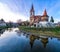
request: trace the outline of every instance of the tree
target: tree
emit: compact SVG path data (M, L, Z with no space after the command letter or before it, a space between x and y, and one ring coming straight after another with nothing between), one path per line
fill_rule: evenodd
M1 19L1 21L4 21L4 19Z
M50 22L54 22L54 20L52 16L51 17Z

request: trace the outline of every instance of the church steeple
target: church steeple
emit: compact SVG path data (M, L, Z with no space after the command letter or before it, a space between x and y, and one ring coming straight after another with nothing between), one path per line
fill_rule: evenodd
M42 20L43 21L48 21L49 15L48 17L47 12L45 8L43 15Z
M30 11L30 16L33 15L34 15L34 10L33 3Z
M43 16L47 16L47 12L45 8L43 15Z
M30 12L34 12L34 8L32 3L32 6Z

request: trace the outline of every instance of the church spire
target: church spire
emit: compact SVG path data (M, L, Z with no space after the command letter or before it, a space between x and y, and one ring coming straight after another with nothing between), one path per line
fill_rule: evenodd
M47 16L47 12L45 8L43 15L43 16Z
M34 12L34 8L32 3L32 6L30 12Z
M34 10L33 3L30 11L30 16L34 15Z

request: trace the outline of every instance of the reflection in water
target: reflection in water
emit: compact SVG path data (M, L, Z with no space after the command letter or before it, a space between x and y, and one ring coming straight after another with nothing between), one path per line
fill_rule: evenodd
M60 38L57 39L60 41Z
M48 42L48 38L41 38L41 42L43 43L44 48L45 48Z
M31 35L30 37L30 41L31 49L33 46L34 42L36 38L34 35Z
M8 28L9 32L13 31L12 30L12 28Z
M23 36L27 36L25 37L31 39L30 40L31 49L32 48L35 40L37 39L37 40L41 39L41 41L44 47L45 48L48 42L48 38L46 37L47 38L41 37L40 37L33 35L28 35L24 33L20 34L22 33L17 31L19 37L20 36L23 34ZM29 37L30 37L31 38L29 38Z
M17 29L11 28L12 29L4 30L1 32L3 33L1 37L0 35L0 52L60 52L60 37L59 39L51 37L39 36L34 35L30 34L27 34L22 32ZM5 31L5 32L4 33L4 31Z
M47 42L48 44L48 38L38 37L39 36L30 35L30 44L32 49L35 39L36 40L37 38L37 40L41 39L41 41L45 49Z
M4 29L0 30L0 36L3 35L4 32L7 31L11 32L13 29L14 28L6 28L8 29Z
M0 37L5 31L5 29L1 30L0 31Z

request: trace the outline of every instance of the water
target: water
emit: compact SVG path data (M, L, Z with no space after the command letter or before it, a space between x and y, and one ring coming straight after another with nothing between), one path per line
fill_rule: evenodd
M3 30L3 32L0 31L0 52L60 52L60 38L48 37L39 36L31 35L32 34L29 35L21 32L16 28L10 28L12 29Z

